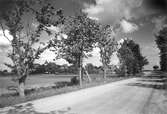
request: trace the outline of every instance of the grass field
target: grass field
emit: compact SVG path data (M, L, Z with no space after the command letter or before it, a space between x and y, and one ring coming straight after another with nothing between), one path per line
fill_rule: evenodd
M13 85L17 86L17 84L10 80L13 78L9 77L0 77L0 92L4 94L2 95L0 95L0 108L2 108L2 107L16 104L28 101L37 99L51 96L69 92L74 91L76 91L80 89L96 86L107 83L112 82L113 82L129 78L130 77L120 77L116 76L108 77L107 79L103 79L102 74L93 74L89 76L92 78L92 82L90 83L89 84L87 80L83 81L83 86L81 87L78 85L68 85L57 87L57 82L70 82L72 77L77 75L54 75L44 74L40 75L34 75L29 77L26 82L26 88L38 88L34 90L30 89L30 90L27 94L26 92L26 97L22 99L16 94L10 94L11 92L15 92L7 90L8 85L9 86L13 86Z
M53 85L57 82L61 82L64 81L69 82L72 77L77 75L62 75L46 74L40 74L38 75L32 75L27 78L26 83L26 89L34 88L47 87ZM9 77L0 77L0 95L7 93L15 92L7 89L7 88L11 86L17 86L17 83L13 81L12 82L12 77L8 76Z

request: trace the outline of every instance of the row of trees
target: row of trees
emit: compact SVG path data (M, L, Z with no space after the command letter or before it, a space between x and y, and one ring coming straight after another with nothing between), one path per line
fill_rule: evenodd
M73 65L68 66L67 64L61 65L59 65L54 62L44 62L46 63L39 65L41 64L34 64L34 66L31 73L34 74L40 74L44 73L53 74L77 74L78 72L78 68ZM101 66L98 67L93 65L94 64L88 63L85 67L88 73L91 74L96 74L101 72L102 70Z
M135 75L137 73L141 72L145 64L146 66L148 63L147 59L145 58L147 57L142 56L141 51L139 46L140 45L134 42L134 41L129 39L125 39L123 43L122 42L121 47L122 48L118 49L118 55L120 59L120 64L121 64L119 69L117 71L121 73L121 74L125 74L125 75L129 74L133 74Z
M157 45L158 49L159 47L160 53L159 52L160 55L160 66L161 70L166 72L167 70L167 27L163 27L159 32L155 34L155 39L156 37L155 41Z
M1 15L0 24L3 31L4 35L9 41L12 47L11 53L9 55L14 65L6 64L6 65L14 70L17 74L17 78L19 85L19 92L20 96L24 96L24 85L27 77L32 70L33 66L35 60L40 58L40 54L46 50L52 47L52 51L54 51L57 58L63 58L66 60L76 68L78 68L80 85L82 85L83 73L83 59L91 56L90 52L96 47L99 47L100 49L101 60L103 64L104 78L106 77L106 69L110 68L111 57L114 52L118 50L117 42L114 39L114 32L111 25L102 25L96 21L91 19L85 14L81 12L77 13L73 16L64 17L62 10L58 10L47 1L21 0L23 1L13 0L8 10L0 13ZM128 71L133 73L141 70L146 63L140 63L147 60L141 56L140 50L138 45L131 41L126 42L128 43L124 42L119 50L120 57L124 67L127 67ZM51 38L48 43L41 43L40 40L41 36L44 32L48 34L48 38L49 36L53 37ZM8 29L13 38L11 41L5 34L5 29ZM48 28L52 26L62 29L57 32L54 32ZM51 63L49 69L52 69L52 67L57 67ZM134 65L138 67L132 70L131 71L132 66ZM128 63L131 59L135 61L130 64ZM63 33L67 35L67 37L63 37ZM36 5L41 7L37 8L35 7ZM29 17L26 15L31 15Z

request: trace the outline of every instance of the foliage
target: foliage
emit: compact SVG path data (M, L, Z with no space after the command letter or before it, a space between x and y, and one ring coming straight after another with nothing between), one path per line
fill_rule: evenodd
M128 40L124 40L123 44L122 44L120 49L118 51L118 55L120 59L121 66L120 67L122 74L128 73L129 74L135 74L141 72L142 68L143 70L144 65L147 65L148 63L147 59L143 56L142 55L140 49L139 44L137 44L132 40L126 39Z
M118 56L120 60L121 65L120 66L119 70L121 74L126 74L128 72L127 70L128 68L129 72L131 72L131 69L134 63L133 64L134 58L133 54L131 50L128 46L127 44L128 42L126 39L121 46L121 47L118 51Z
M77 68L73 65L67 66L69 65L63 64L65 65L59 65L54 62L47 62L47 61L43 64L35 64L33 65L33 69L31 73L32 74L42 74L46 73L51 74L76 74L77 72Z
M158 65L154 65L153 68L154 70L158 70L159 68L159 66Z
M98 41L98 46L100 49L100 55L103 66L104 73L104 77L107 77L105 76L106 74L105 69L106 71L109 67L110 69L111 57L113 54L117 49L117 42L115 41L113 28L109 25L105 25L107 26L101 26L100 33L100 37Z
M61 56L62 57L69 62L69 63L74 64L78 63L79 60L76 58L80 58L81 55L87 58L86 53L92 51L97 39L97 35L99 27L96 21L89 19L86 14L82 13L81 14L77 14L73 17L68 17L66 21L65 25L63 29L63 32L68 36L67 39L63 39L60 41L64 43L61 45L62 49L60 50Z
M33 8L35 2L23 0L24 1L13 0L11 8L5 12L1 14L1 18L0 22L4 35L10 42L12 47L12 51L9 55L13 63L13 66L11 65L12 70L17 72L17 77L19 84L21 83L25 83L26 78L28 75L31 69L33 64L36 59L39 59L41 53L45 50L51 46L50 43L42 47L39 43L41 34L44 30L49 36L51 33L48 28L52 25L55 25L59 22L53 20L53 15L55 19L57 17L55 16L61 17L62 15L59 10L57 13L54 8L48 3L49 4L44 4L38 11L34 9ZM13 38L11 41L7 36L6 37L4 30L8 29ZM26 16L30 15L36 19L29 17ZM35 22L35 26L33 25L34 20ZM36 48L34 48L38 46L40 47Z
M45 69L45 65L43 63L42 65L38 64L33 64L33 68L32 69L31 74L42 74L46 72Z
M58 43L59 45L58 53L59 57L63 58L80 69L81 76L83 59L84 57L88 57L88 55L87 53L92 51L97 41L99 29L99 25L96 21L91 19L87 17L87 15L81 12L80 14L77 14L74 16L66 18L65 24L63 28L63 32L67 35L67 38L63 38L63 36L61 40L56 39L55 45L56 43L56 49Z
M162 71L167 71L167 27L162 28L156 35L155 33L155 39L156 37L155 41L157 45L158 49L159 47L160 53L160 66Z
M99 74L101 70L99 67L95 66L91 63L88 63L85 67L87 70L89 74Z

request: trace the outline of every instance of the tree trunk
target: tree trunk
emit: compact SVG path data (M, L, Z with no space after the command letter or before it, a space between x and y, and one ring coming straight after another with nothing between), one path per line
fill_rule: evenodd
M25 91L24 93L25 88L25 84L26 83L22 82L20 83L19 84L19 88L17 89L19 89L18 93L19 91L19 96L21 97L25 97Z
M24 98L25 96L25 81L27 76L22 76L19 80L19 87L18 88L19 96Z
M127 72L128 70L127 71L127 66L125 64L125 76L128 76Z
M83 70L82 65L83 67L82 63L83 65L83 60L81 59L83 59L81 55L79 58L79 81L81 88L82 86L83 74Z
M83 67L87 76L89 82L91 82L92 81L90 76L88 72L85 67Z
M79 70L79 81L81 88L82 86L82 67L80 65Z
M107 75L106 77L107 69L105 67L103 73L103 78L106 79Z

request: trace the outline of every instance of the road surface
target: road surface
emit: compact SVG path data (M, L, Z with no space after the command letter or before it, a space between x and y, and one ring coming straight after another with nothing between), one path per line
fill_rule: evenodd
M93 114L167 114L167 95L166 84L163 83L167 80L167 78L164 74L152 73L148 73L144 76L139 78L134 78L116 82L96 87L85 89L78 91L46 98L22 104L18 106L13 107L9 107L1 109L0 113L2 112L10 114L19 113L29 114L31 112L37 114Z

